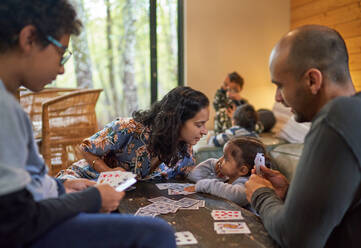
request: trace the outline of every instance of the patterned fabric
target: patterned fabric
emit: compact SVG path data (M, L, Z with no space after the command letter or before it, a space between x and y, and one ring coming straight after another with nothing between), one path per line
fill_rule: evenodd
M219 111L222 108L226 108L228 106L227 103L227 99L226 90L225 90L222 88L221 88L217 90L215 95L214 98L213 104L215 111Z
M212 145L214 145L220 147L222 146L228 141L232 138L235 137L244 136L259 137L257 133L255 132L250 132L244 128L236 125L226 130L226 131L215 136L211 136L209 140L209 144Z
M215 134L219 134L224 132L226 130L232 126L232 119L228 116L226 108L221 108L220 110L216 112L214 119L214 130Z
M217 91L214 98L213 105L216 111L214 119L214 132L217 134L223 133L227 129L228 129L232 127L232 119L228 116L227 112L227 108L233 104L237 106L248 103L246 99L237 100L233 100L227 97L226 92L227 91L221 88L217 90Z
M189 148L189 156L180 160L175 166L171 167L161 164L154 172L150 173L151 169L151 157L147 147L149 142L150 132L149 128L145 127L140 123L130 118L119 118L106 125L104 129L98 132L89 138L85 139L81 145L83 150L99 157L111 168L115 168L119 167L137 174L139 179L153 178L159 176L169 179L178 176L186 176L189 171L194 167L194 163L191 148ZM58 178L84 178L97 180L99 173L93 169L84 158L71 166L67 169L60 172Z

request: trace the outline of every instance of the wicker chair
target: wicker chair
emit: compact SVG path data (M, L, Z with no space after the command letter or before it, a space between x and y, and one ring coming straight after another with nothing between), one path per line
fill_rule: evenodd
M44 102L42 106L42 121L43 125L42 130L42 137L41 152L46 163L49 167L49 174L54 176L62 169L66 168L72 163L81 158L78 146L84 139L94 134L98 129L96 117L95 108L98 98L102 90L100 89L93 89L91 90L82 90L70 93Z
M20 103L23 108L28 114L33 125L34 137L37 139L41 138L42 120L42 103L48 100L56 97L62 95L75 91L80 89L72 88L46 88L39 92L32 92L25 89L18 91L18 95Z

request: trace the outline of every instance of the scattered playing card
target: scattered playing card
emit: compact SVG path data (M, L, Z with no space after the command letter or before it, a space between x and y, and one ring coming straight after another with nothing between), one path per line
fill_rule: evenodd
M194 205L198 203L200 201L195 199L184 197L186 198L183 198L177 201L175 204L179 205L181 207L186 207L186 208Z
M161 190L168 189L170 184L171 183L159 183L155 185L159 188L157 189Z
M163 202L173 204L177 202L177 201L170 199L166 197L160 196L161 197L152 198L147 200L154 203L155 202Z
M214 220L242 220L243 218L243 217L240 211L222 210L214 210L211 212L211 216L212 216Z
M196 192L192 192L186 191L183 189L190 186L194 186L196 184L184 183L159 183L155 185L159 188L157 189L163 190L168 189L168 195L186 195L193 194Z
M194 236L191 232L187 231L182 231L184 232L176 232L175 235L176 241L176 245L185 245L196 244L198 243Z
M214 229L217 233L218 234L231 234L242 233L246 234L247 233L251 233L248 227L245 222L215 222L214 225Z
M139 208L135 214L133 215L138 216L149 216L154 217L159 214L156 214L158 213L152 212L151 211L141 208Z

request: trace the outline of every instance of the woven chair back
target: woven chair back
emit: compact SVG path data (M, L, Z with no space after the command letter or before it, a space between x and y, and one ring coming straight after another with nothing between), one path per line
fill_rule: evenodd
M102 90L100 89L93 89L89 90L83 90L77 91L45 101L42 105L42 121L43 125L42 130L42 137L41 152L47 165L49 166L49 174L53 176L57 174L61 169L65 169L71 164L81 158L81 157L78 147L84 139L94 134L98 129L95 108L98 98Z
M24 91L23 90L19 96L20 98L20 103L23 108L28 114L32 123L33 127L34 135L35 138L41 138L42 120L42 103L48 100L56 97L62 95L75 91L80 89L66 88L47 88L39 92Z

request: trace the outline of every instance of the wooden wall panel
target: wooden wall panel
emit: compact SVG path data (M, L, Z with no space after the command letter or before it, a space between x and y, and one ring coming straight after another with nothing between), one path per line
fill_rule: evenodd
M296 8L301 6L312 2L314 0L292 0L290 4L291 5L291 9Z
M333 26L337 24L344 23L353 22L351 21L359 20L361 16L361 7L359 3L350 3L352 4L335 9L324 12L323 13L302 19L300 19L293 21L291 26L292 28L300 26L311 23L323 25Z
M360 1L358 0L315 0L307 4L291 9L291 22L308 18L317 15L324 13L328 11L335 10L341 7L350 5L352 3L356 3Z
M291 0L291 29L308 24L318 24L331 27L337 30L344 37L350 56L350 69L352 78L355 86L359 92L361 89L361 0Z
M355 88L358 89L359 92L361 89L361 70L354 70L352 71L351 72L351 76L353 80Z
M356 36L358 37L350 38L346 38L345 40L348 51L350 54L357 53L361 53L361 36Z

